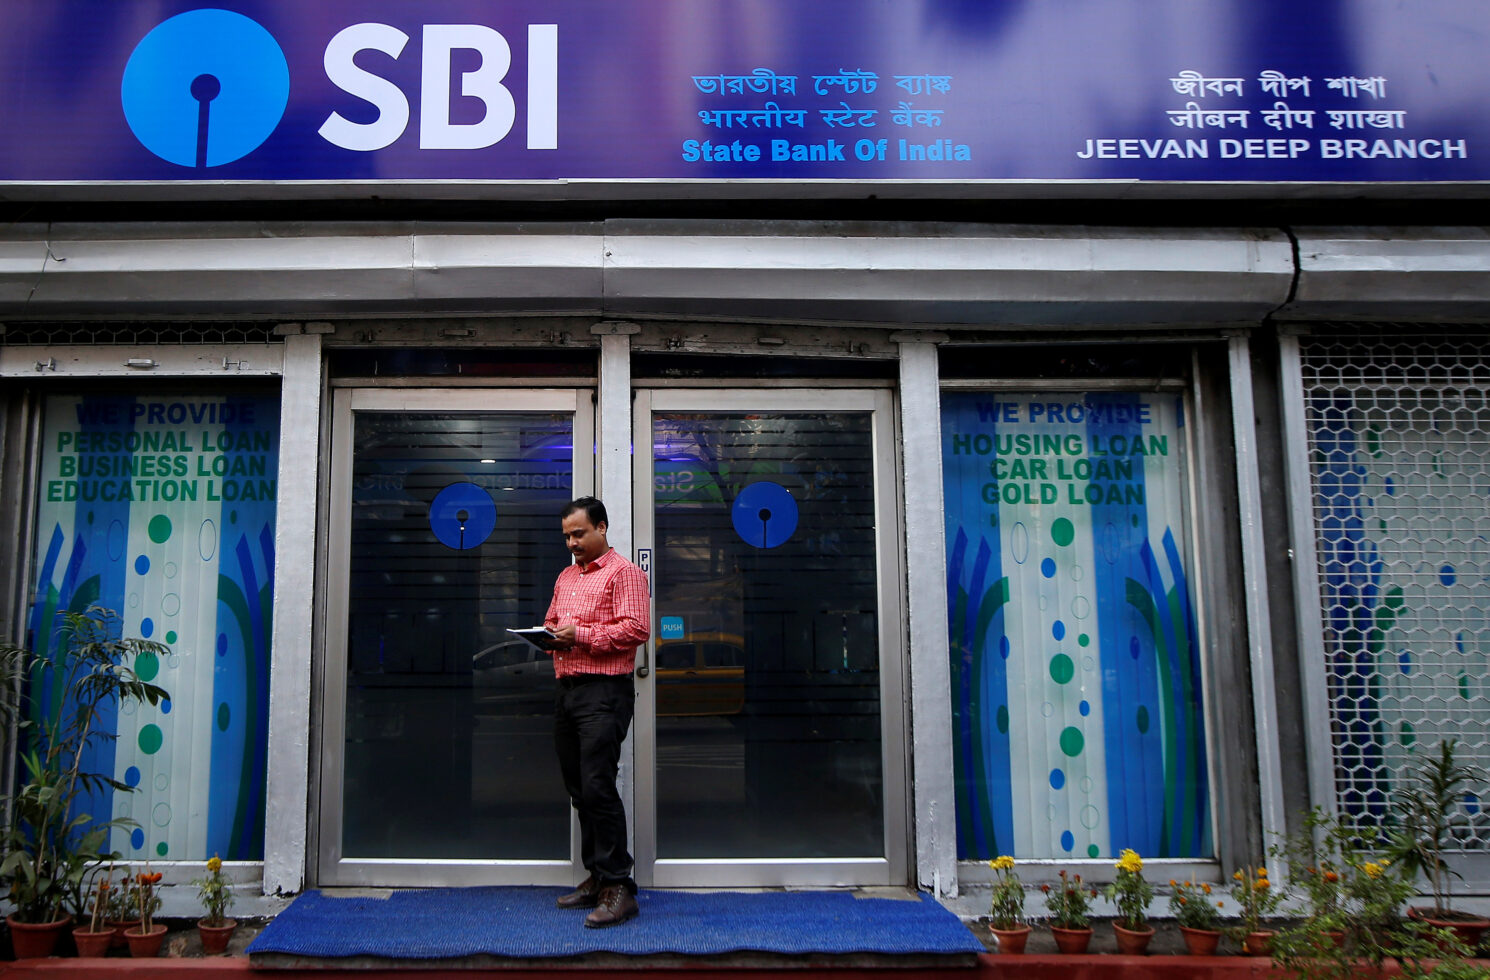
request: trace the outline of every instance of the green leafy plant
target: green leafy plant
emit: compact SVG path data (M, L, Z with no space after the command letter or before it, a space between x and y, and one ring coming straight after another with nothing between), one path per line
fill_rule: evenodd
M192 883L198 887L200 900L207 914L203 920L209 926L223 926L226 916L226 911L233 901L230 884L222 872L222 860L215 854L206 864L208 875L202 878L193 879Z
M1040 887L1046 896L1046 905L1051 914L1051 922L1054 927L1069 929L1082 929L1090 927L1090 901L1099 894L1094 888L1084 884L1079 874L1070 875L1062 869L1059 873L1060 882L1054 885L1045 884Z
M1177 924L1186 928L1214 931L1218 931L1220 924L1220 909L1225 903L1211 899L1213 887L1207 882L1179 881L1171 879L1169 883L1172 890L1169 900L1170 911Z
M1011 856L1002 855L988 863L995 873L990 910L991 924L993 928L1004 930L1016 929L1023 922L1025 890L1015 870L1015 861Z
M103 851L112 827L135 825L125 818L99 821L77 809L83 795L108 788L129 793L133 788L104 774L84 769L88 747L117 737L98 726L103 707L133 701L156 705L169 697L164 689L141 679L134 666L142 655L162 656L168 652L164 645L141 639L121 639L117 614L91 606L85 612L62 612L52 654L40 654L12 644L0 644L0 682L20 695L17 705L6 709L17 722L22 782L10 799L10 818L0 837L4 852L0 875L20 921L34 923L54 922L62 912L84 915L93 874L114 855Z
M1452 917L1452 878L1460 876L1448 866L1445 855L1451 848L1454 827L1465 823L1467 816L1459 805L1466 792L1484 782L1485 775L1482 769L1458 761L1458 739L1448 739L1439 744L1437 753L1411 770L1407 784L1400 789L1393 800L1393 811L1397 821L1397 832L1389 849L1408 875L1422 874L1428 881L1433 897L1433 917L1440 919Z
M1239 930L1246 933L1257 932L1263 928L1263 919L1276 911L1281 897L1279 892L1273 888L1266 867L1249 865L1234 872L1231 893L1239 908Z
M1296 912L1301 919L1275 936L1270 947L1276 962L1301 980L1352 980L1367 971L1376 976L1389 960L1400 964L1404 978L1438 977L1455 958L1469 952L1448 932L1408 918L1402 912L1416 893L1415 875L1385 853L1386 843L1375 828L1345 815L1332 815L1317 809L1306 818L1300 832L1291 836L1276 850L1290 862L1290 881L1307 904Z
M1118 911L1118 922L1123 928L1138 931L1147 928L1147 910L1154 896L1153 887L1143 878L1141 857L1135 850L1125 849L1120 852L1119 860L1116 864L1117 873L1115 879L1104 891L1107 898L1114 903Z

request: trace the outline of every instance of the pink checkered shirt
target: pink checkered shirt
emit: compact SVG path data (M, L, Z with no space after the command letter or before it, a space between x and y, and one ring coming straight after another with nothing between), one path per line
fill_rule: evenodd
M551 629L570 623L577 623L575 646L554 653L556 676L561 678L578 674L625 675L634 669L636 648L650 636L650 609L648 581L644 572L612 548L585 567L575 562L559 574L544 625Z

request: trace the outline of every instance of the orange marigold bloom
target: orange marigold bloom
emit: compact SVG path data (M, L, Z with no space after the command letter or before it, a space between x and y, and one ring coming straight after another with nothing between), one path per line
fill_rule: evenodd
M1324 875L1326 881L1332 883L1339 881L1339 875L1333 871L1326 871Z

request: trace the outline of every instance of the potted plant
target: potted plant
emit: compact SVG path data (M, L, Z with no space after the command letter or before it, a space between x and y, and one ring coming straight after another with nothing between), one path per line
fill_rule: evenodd
M1024 905L1025 890L1015 870L1015 861L1012 856L1001 855L988 863L995 874L992 891L990 909L990 931L998 941L999 952L1015 954L1024 952L1031 926L1024 921Z
M163 877L160 872L150 873L148 862L145 871L136 875L138 909L140 916L139 925L124 932L125 939L129 946L131 957L148 958L157 956L167 930L167 925L154 923L153 916L162 902L153 890Z
M114 932L110 948L124 948L127 944L123 933L139 924L139 887L129 865L119 865L117 869L120 873L119 884L110 894L107 911L108 923Z
M72 930L79 957L100 957L105 955L112 944L113 930L106 919L110 896L113 891L112 871L112 866L102 874L95 876L92 894L91 911L88 923Z
M1116 878L1105 890L1106 897L1115 904L1118 914L1112 925L1120 952L1135 955L1144 953L1155 932L1147 919L1147 909L1153 897L1153 887L1143 878L1141 857L1134 849L1123 849L1115 866L1117 870Z
M1460 805L1465 794L1485 780L1484 770L1458 760L1458 739L1448 739L1439 744L1437 753L1412 770L1407 783L1394 797L1393 807L1398 829L1389 849L1392 857L1400 861L1404 873L1410 878L1420 873L1428 879L1433 899L1432 908L1411 908L1408 914L1418 916L1436 927L1452 929L1469 948L1477 948L1490 920L1452 908L1452 878L1460 876L1449 866L1445 855L1454 847L1454 828L1463 826L1468 818Z
M15 705L5 702L6 720L15 719L23 782L10 797L9 818L0 834L5 857L0 862L0 881L16 909L8 918L20 955L47 955L72 914L83 915L92 872L112 855L103 850L112 829L135 823L123 818L101 821L77 810L83 795L108 788L127 793L133 789L108 775L87 771L83 766L88 747L117 737L97 726L103 708L132 701L156 705L168 697L165 690L140 678L133 668L139 655L165 655L166 646L142 639L121 639L117 614L91 606L85 612L61 612L59 627L39 651L0 642L0 684L20 695Z
M1272 886L1266 866L1248 865L1234 872L1231 892L1239 907L1239 924L1237 929L1244 951L1249 955L1263 955L1269 952L1270 942L1276 931L1264 929L1264 918L1275 911L1281 896Z
M1084 953L1090 942L1092 931L1090 924L1090 900L1096 897L1098 891L1083 883L1080 874L1069 875L1065 869L1059 872L1060 881L1057 885L1045 884L1041 886L1046 896L1046 905L1051 914L1051 932L1061 953Z
M226 911L233 901L230 884L222 873L222 861L216 853L206 864L208 873L206 877L192 880L199 890L199 898L207 914L196 923L204 951L207 955L216 955L224 952L237 924L236 920L225 916Z
M1183 936L1188 952L1192 955L1210 955L1214 953L1221 937L1219 909L1225 904L1211 899L1212 887L1209 883L1181 882L1171 879L1169 883L1172 889L1169 902L1171 912Z

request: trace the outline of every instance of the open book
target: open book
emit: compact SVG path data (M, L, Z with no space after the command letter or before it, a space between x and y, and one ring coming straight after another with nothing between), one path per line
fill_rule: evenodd
M545 627L539 626L522 629L510 629L506 631L524 640L533 646L541 650L548 651L555 649L558 641L556 636Z

